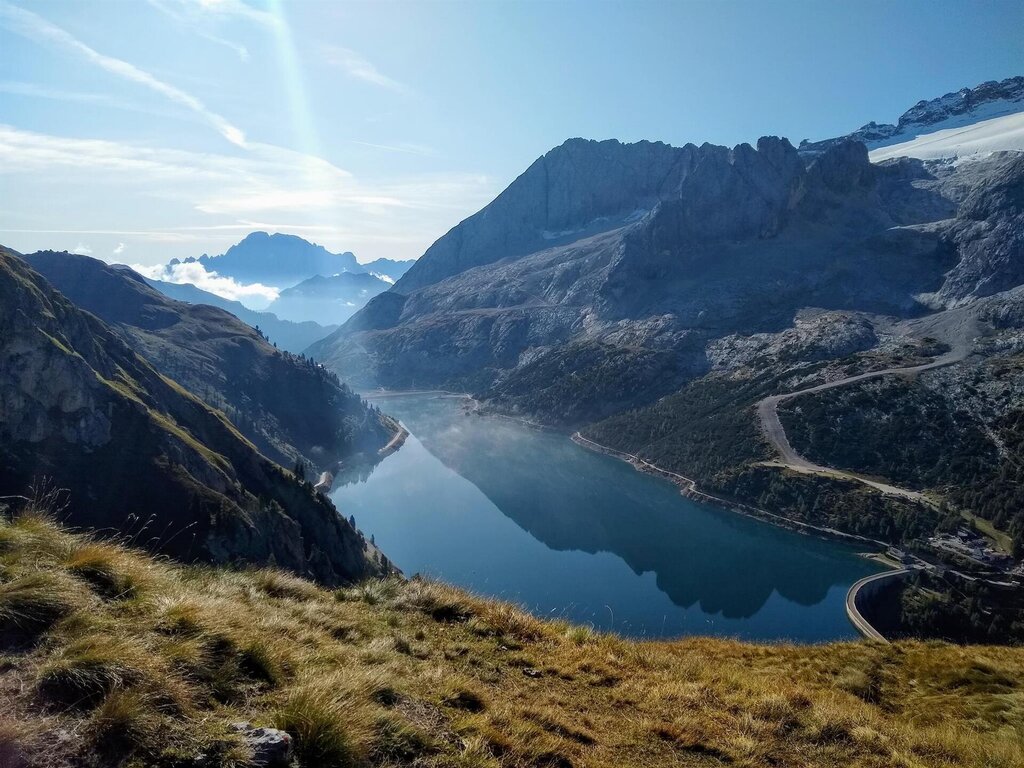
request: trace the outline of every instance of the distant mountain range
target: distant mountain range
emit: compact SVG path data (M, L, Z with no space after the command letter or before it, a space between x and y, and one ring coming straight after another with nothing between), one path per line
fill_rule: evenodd
M254 330L214 307L192 307L163 297L133 274L81 256L40 252L30 260L48 275L46 279L15 252L0 248L0 487L17 494L49 484L69 492L63 520L186 560L274 564L331 584L344 583L385 572L375 551L324 497L263 454L238 429L286 456L289 445L314 454L313 440L337 455L349 456L361 446L375 452L395 426L314 365L271 348ZM230 406L237 421L233 423L209 402ZM58 283L89 309L85 310L53 287Z
M267 309L292 320L315 321L321 323L339 324L345 321L375 296L389 289L392 283L385 281L373 274L345 272L329 276L317 275L282 291ZM326 330L319 338L326 336L331 332Z
M294 235L258 231L250 234L223 254L216 256L203 255L197 258L191 257L183 261L171 260L170 266L180 263L199 263L208 270L244 283L257 283L282 288L289 287L315 276L330 276L346 272L375 274L386 278L392 282L397 281L414 262L382 259L361 265L351 252L331 253L321 246Z

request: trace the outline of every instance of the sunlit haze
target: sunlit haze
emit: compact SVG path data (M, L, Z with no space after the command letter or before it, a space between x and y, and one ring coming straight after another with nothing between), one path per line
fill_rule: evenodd
M137 3L0 2L0 241L23 252L52 247L140 265L222 251L254 229L294 233L338 251L351 249L359 260L417 258L429 244L493 197L538 156L570 137L733 144L774 132L795 141L847 133L870 119L893 120L916 99L1019 73L1024 58L1024 5L1013 1L943 7L937 2L865 3L856 6L797 3L245 3L240 0L151 0Z

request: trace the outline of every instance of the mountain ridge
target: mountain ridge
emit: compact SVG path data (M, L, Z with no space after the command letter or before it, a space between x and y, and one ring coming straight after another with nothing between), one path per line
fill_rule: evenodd
M0 486L21 491L46 479L69 493L64 514L68 523L109 534L131 537L153 550L186 561L275 563L328 584L343 583L386 571L377 554L329 502L263 455L222 415L155 370L97 317L78 308L35 272L14 251L0 249Z
M988 81L972 88L964 88L930 100L921 100L902 114L895 124L880 124L873 121L850 133L840 137L813 142L806 139L800 142L799 149L806 153L820 152L844 140L862 141L871 149L878 149L913 138L917 132L928 132L1024 111L1024 76L1016 76L1000 81Z
M198 263L211 272L246 283L258 283L281 288L288 287L315 276L330 276L342 273L375 273L384 275L393 281L398 280L415 260L402 261L380 258L366 264L360 264L352 252L332 253L323 246L293 234L253 231L239 242L229 247L223 254L211 256L206 254L181 260L173 258L168 264L169 269L181 264Z
M299 322L281 318L269 311L259 311L250 309L240 302L228 299L201 289L190 283L175 283L145 278L148 284L169 298L191 304L205 304L223 309L247 324L262 331L272 343L276 344L282 349L297 354L302 352L313 343L328 335L338 328L338 325L322 325L316 322L306 321Z
M220 308L186 304L166 298L135 273L111 267L91 257L52 252L41 252L25 256L26 261L74 303L105 321L157 369L201 397L208 404L227 413L238 428L268 456L289 467L301 459L321 468L333 465L340 458L351 459L357 454L375 455L393 431L363 406L359 398L309 361L272 348L260 334Z

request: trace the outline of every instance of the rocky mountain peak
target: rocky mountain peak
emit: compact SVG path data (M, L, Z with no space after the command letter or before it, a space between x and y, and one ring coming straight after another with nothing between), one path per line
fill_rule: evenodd
M1018 112L1024 111L1024 77L1018 76L999 81L988 81L972 88L963 88L934 99L919 101L899 117L896 124L870 122L846 136L814 142L805 139L800 144L800 152L812 155L847 139L864 142L870 149L893 144L907 138L945 128L951 128Z
M980 107L998 102L1019 102L1024 110L1024 75L999 81L988 81L973 88L964 88L930 100L921 100L903 114L899 119L896 127L902 131L912 126L924 126L936 124L952 116L964 114Z

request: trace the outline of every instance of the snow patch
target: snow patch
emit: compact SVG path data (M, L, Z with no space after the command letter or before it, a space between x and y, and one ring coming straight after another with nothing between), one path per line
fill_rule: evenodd
M1024 106L1019 102L1014 102L1015 113L978 121L977 112L957 116L928 127L928 132L920 135L900 134L878 144L885 144L876 148L869 144L869 157L873 163L896 157L908 156L924 160L933 160L947 158L959 158L979 154L988 154L998 151L1024 151L1024 110ZM1010 103L1002 102L1004 108ZM946 126L937 130L931 129Z

